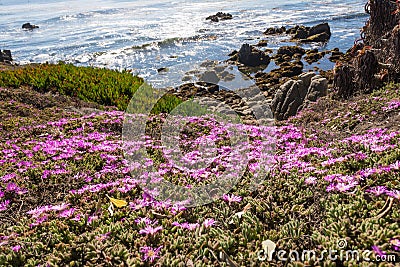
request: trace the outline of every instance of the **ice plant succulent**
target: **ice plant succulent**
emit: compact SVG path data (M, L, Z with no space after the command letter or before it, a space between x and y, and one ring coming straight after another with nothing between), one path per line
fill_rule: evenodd
M159 247L155 249L151 247L146 246L140 248L140 252L143 253L143 261L148 261L151 263L153 263L156 259L160 257L159 254L163 246L159 246Z

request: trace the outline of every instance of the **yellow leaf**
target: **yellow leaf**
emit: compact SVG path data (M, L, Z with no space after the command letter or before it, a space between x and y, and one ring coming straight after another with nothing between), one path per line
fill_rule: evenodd
M107 195L107 196L111 202L113 204L118 208L124 207L127 206L127 202L125 200L121 200L113 198L112 198Z

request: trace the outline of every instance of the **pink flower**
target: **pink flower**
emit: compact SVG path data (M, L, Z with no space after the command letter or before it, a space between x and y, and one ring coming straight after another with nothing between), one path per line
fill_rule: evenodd
M37 226L41 224L47 220L49 218L45 215L37 219L35 223L30 224L30 227L33 228L35 226Z
M242 198L243 197L232 195L234 194L228 195L229 194L224 194L222 198L224 201L229 202L229 204L233 202L241 202Z
M400 240L398 239L392 239L390 242L390 243L393 247L394 250L399 251L400 251Z
M386 191L386 194L391 197L396 198L394 199L400 200L400 190L394 190L390 191Z
M61 211L58 215L58 217L64 218L68 218L72 217L76 209L74 208L72 208L67 210Z
M214 225L216 222L215 220L211 218L212 219L206 219L203 223L204 227L207 228L208 228Z
M315 177L309 177L305 179L305 184L310 185L315 185L317 182L317 178Z
M157 233L157 232L162 230L163 229L162 226L155 227L155 228L151 226L146 226L145 228L140 230L139 233L140 234L153 235Z
M387 254L383 251L377 246L372 246L372 248L375 254L380 256L381 257L382 257Z
M387 192L388 192L386 187L384 186L377 186L372 188L371 188L367 190L366 191L366 192L374 194L375 196L379 196L386 193Z
M187 229L191 231L192 231L198 228L199 226L200 228L200 224L196 223L189 223L185 222L183 223L173 222L172 225L175 226L179 227L183 229Z
M77 214L74 218L70 219L73 221L80 221L81 219L82 214L81 216L81 214Z
M109 233L102 234L98 236L94 237L97 238L95 239L101 242L102 241L103 241L108 238L111 233L112 232L107 232Z
M140 248L140 252L144 254L143 257L143 261L150 261L151 263L155 261L156 258L159 258L159 253L162 247L163 246L161 246L156 249L151 248L153 247L149 247L145 246L147 247L142 247Z
M94 216L89 216L88 219L87 224L89 225L94 222L94 221L98 219L98 216L92 215Z
M17 245L11 248L14 252L19 252L21 248L21 246L19 245Z
M5 201L0 203L0 212L7 210L7 206L10 204L10 200L5 200Z

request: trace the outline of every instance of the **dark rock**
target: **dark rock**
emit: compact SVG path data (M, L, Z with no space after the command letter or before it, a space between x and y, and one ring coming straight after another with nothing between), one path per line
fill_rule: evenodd
M293 38L296 39L307 39L309 36L309 32L307 27L301 26L300 26L298 30L296 32Z
M0 49L0 62L5 63L10 63L14 60L12 58L11 51L9 50L5 50L1 51Z
M221 80L220 79L217 75L215 71L207 71L203 73L200 78L200 81L203 81L212 84L219 84L217 83Z
M264 33L265 35L269 35L282 34L286 32L286 28L284 27L276 28L270 27L272 28L268 28Z
M22 29L31 30L38 28L39 28L39 26L28 23L26 23L22 25Z
M227 55L230 57L231 57L237 54L238 52L239 51L235 50L229 54Z
M232 15L228 13L218 12L217 14L213 15L210 16L206 18L206 20L210 20L214 22L219 22L221 20L229 20L233 18L233 16Z
M330 27L328 23L321 23L323 24L319 24L310 28L309 31L308 36L318 35L319 34L326 33L330 38L331 34Z
M336 48L331 51L331 57L330 55L329 60L332 62L336 62L340 60L341 60L341 59L344 55L344 53L340 52L338 48Z
M330 35L327 33L322 33L318 34L310 36L306 39L302 39L299 41L304 42L325 42L329 41L331 35Z
M328 23L323 23L312 27L298 26L297 26L286 31L286 33L292 35L293 40L297 40L301 42L326 42L330 39L331 35L330 27Z
M261 40L261 42L260 40L256 46L261 47L266 47L268 45L268 41L266 40Z
M159 73L163 72L167 72L168 70L168 68L164 67L157 69L158 74Z
M314 49L307 51L306 55L304 59L308 64L313 64L311 63L317 62L321 59L326 55L326 53L325 51L319 52L318 49Z
M301 74L303 70L304 64L300 61L297 61L293 62L286 62L285 64L281 65L280 71L281 76L284 77L293 77Z
M257 66L264 65L268 65L270 62L270 57L264 52L248 44L243 44L239 52L238 53L238 58L239 62L247 66L255 67Z
M280 47L277 52L278 55L287 55L291 57L292 57L296 54L300 54L303 55L307 52L304 49L298 46L282 46L284 47Z

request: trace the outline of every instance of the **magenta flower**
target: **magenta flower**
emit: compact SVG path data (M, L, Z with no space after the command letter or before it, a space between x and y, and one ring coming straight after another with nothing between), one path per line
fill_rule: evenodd
M0 212L7 210L7 206L10 204L10 200L5 200L5 201L0 203Z
M163 246L161 246L156 249L152 248L153 247L149 247L145 246L147 247L142 247L140 248L140 252L144 254L143 257L143 261L150 261L151 263L155 261L156 258L159 258L159 254L162 247Z
M47 220L49 218L45 215L37 219L35 223L30 224L31 229L32 228L41 224Z
M21 246L19 245L17 245L11 248L14 252L19 252L21 248Z
M87 222L88 226L89 225L94 222L94 221L98 219L98 216L94 215L93 216L89 216Z
M230 203L235 202L241 202L242 198L243 197L232 195L234 194L228 195L229 194L224 194L222 198L222 199L230 204Z
M110 236L111 232L107 232L109 233L102 234L98 236L94 237L96 238L96 240L100 241L100 242L105 240L106 239Z
M185 222L183 223L173 222L172 225L175 226L179 227L183 229L187 229L191 231L196 230L199 226L200 228L200 224L196 223L189 223Z
M396 198L394 199L400 200L400 190L394 190L390 191L386 191L386 194L391 197Z
M387 254L383 251L377 246L372 246L372 248L375 254L380 256L381 257L382 257Z
M58 216L59 217L64 218L68 218L72 217L76 209L75 208L71 208L71 209L64 210L59 213Z
M145 228L140 230L139 233L139 234L152 235L156 234L157 232L162 230L163 229L162 226L154 227L150 226L146 226Z
M309 177L305 179L305 184L310 185L315 185L317 182L317 178L315 177Z
M157 224L157 220L152 220L149 218L145 217L143 218L138 218L134 220L136 224L144 224L146 226L153 225Z
M375 196L379 196L386 193L387 192L388 192L386 187L384 186L377 186L372 188L371 188L367 190L366 191L366 192L374 194Z
M207 228L212 227L216 222L214 219L210 218L211 219L206 219L203 223L204 227Z
M390 242L391 246L392 245L394 250L396 251L400 251L400 239L392 239Z

